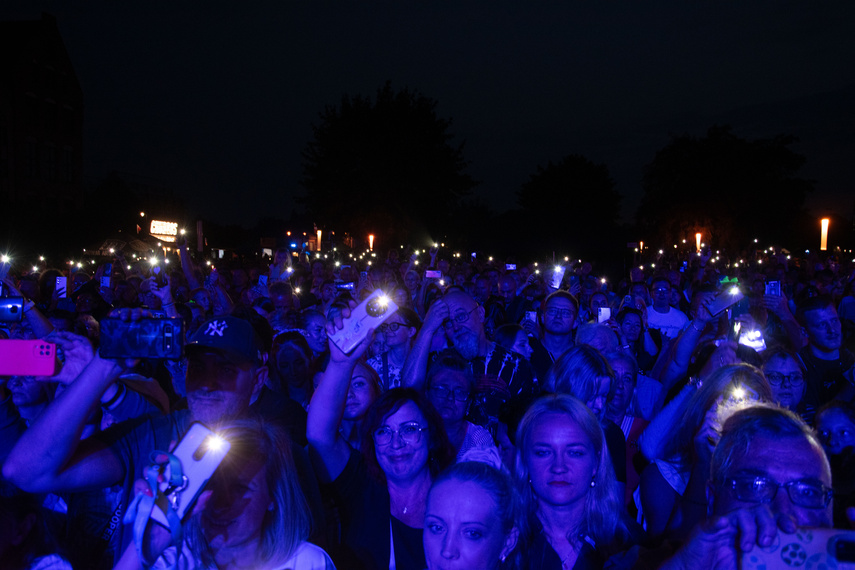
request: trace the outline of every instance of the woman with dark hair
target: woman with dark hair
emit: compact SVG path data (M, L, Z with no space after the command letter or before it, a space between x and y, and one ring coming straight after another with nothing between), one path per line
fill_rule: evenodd
M619 326L619 334L622 347L632 353L638 364L639 371L648 372L652 370L658 357L662 342L658 330L647 329L642 311L626 304L617 314L616 321Z
M421 393L412 389L396 388L388 391L375 401L365 417L361 450L357 451L347 444L338 429L344 413L347 390L355 365L370 343L370 333L350 355L343 354L334 344L330 343L330 361L320 380L309 408L307 434L319 476L326 482L341 517L341 560L352 566L368 568L425 568L422 536L427 495L434 477L451 462L453 456L441 419L434 408Z
M386 351L367 360L367 364L379 373L381 386L385 390L401 386L401 372L405 361L411 349L416 335L421 327L422 321L416 312L406 307L399 307L397 311L381 325L378 328L378 334L383 336Z
M314 374L313 361L313 353L306 339L300 331L286 331L276 336L273 342L275 369L280 381L282 392L306 409L313 393L313 378Z
M479 461L464 461L456 464L441 473L432 486L428 499L425 522L424 545L428 570L439 570L452 567L476 570L508 570L518 568L519 549L516 548L521 526L518 495L509 476L497 468Z
M846 511L855 506L855 410L852 405L839 400L834 400L822 406L816 414L816 431L830 462L834 492L833 518L835 528L849 528L850 523Z
M494 336L494 340L497 344L510 351L512 351L523 356L526 360L530 360L533 350L530 344L525 330L518 324L509 323L500 326L496 331Z
M816 411L812 405L804 402L803 398L806 390L805 369L803 363L796 353L780 347L766 349L763 354L763 372L770 384L773 396L773 400L781 406L798 414L807 424L812 425Z
M466 460L467 453L474 453L485 460L490 460L498 468L501 464L501 458L492 436L488 430L465 419L471 394L475 386L475 380L468 363L454 351L443 351L428 370L426 381L426 394L443 420L445 431L454 450L458 461Z

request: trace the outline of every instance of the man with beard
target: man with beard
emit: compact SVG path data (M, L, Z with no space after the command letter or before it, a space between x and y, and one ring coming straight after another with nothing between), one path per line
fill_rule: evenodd
M402 385L423 390L428 363L436 360L438 353L429 353L432 337L442 329L453 350L468 363L476 382L468 414L470 421L489 429L495 438L500 431L500 424L506 425L511 433L528 405L540 393L540 387L528 362L511 352L488 340L484 329L485 311L468 293L454 289L433 304L427 314L402 371Z

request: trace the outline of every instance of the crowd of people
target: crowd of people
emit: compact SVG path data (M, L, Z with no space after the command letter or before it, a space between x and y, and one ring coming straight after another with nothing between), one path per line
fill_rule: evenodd
M100 261L95 271L12 271L3 280L3 295L23 298L21 320L0 324L0 340L41 339L55 344L61 365L53 376L0 376L0 567L16 569L196 568L401 569L736 568L738 558L757 549L770 549L801 527L846 529L855 524L855 354L855 266L833 256L794 258L772 249L740 262L703 252L663 257L618 279L605 279L590 263L530 264L442 255L436 246L420 256L402 250L333 259L277 250L271 259L199 261L182 245L170 264L116 257ZM196 421L214 430L232 445L178 532L136 515L142 497L158 493L144 478ZM182 359L109 358L98 353L107 316L135 325L152 318L181 321L185 340ZM330 340L355 308L378 288L398 307L348 354Z

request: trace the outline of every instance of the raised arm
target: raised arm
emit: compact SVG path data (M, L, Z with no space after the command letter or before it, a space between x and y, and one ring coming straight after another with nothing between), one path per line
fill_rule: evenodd
M671 354L671 360L663 372L660 380L663 385L663 392L668 392L675 382L687 374L692 355L707 326L713 319L707 308L710 301L706 299L698 308L696 316L683 331L678 338Z
M191 290L199 288L203 285L197 278L195 272L196 268L191 258L187 244L186 239L182 239L178 250L182 268Z
M415 338L414 344L407 357L402 368L401 375L402 386L423 390L426 377L428 358L433 337L435 333L449 316L449 308L445 302L439 298L428 311L423 324Z
M350 355L343 354L333 342L329 342L330 360L312 397L308 412L306 433L318 474L323 482L334 481L344 469L350 456L351 449L339 431L354 367L371 342L373 331L369 331L365 338ZM327 325L328 333L342 327L340 317L336 317L335 322Z
M50 322L38 309L32 300L26 300L23 307L23 311L24 317L38 339L42 339L54 330L54 326ZM13 296L24 296L20 290L15 285L12 280L7 277L2 280L5 285Z
M10 453L3 467L3 476L25 491L39 493L104 487L121 482L125 470L114 454L100 443L89 439L80 443L81 433L88 417L100 404L101 399L107 388L113 385L122 369L115 361L102 359L94 354L88 340L65 333L52 339L63 348L66 359L64 370L54 380L67 383L69 375L75 375L74 380L46 409L21 437Z

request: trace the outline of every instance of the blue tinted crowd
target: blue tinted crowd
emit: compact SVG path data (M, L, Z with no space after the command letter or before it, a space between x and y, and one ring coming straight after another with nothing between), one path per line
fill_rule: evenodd
M779 544L799 528L850 528L855 521L855 293L855 267L834 257L797 259L769 249L747 263L701 253L660 259L617 280L604 278L590 263L544 265L443 256L435 246L420 257L397 251L338 261L277 250L272 259L197 262L183 245L169 265L115 258L69 274L53 269L6 276L3 295L23 297L23 319L0 325L0 340L40 339L55 343L63 364L55 376L0 376L0 567L16 569L197 568L401 569L736 568L739 558L758 553L774 557ZM214 430L232 445L183 523L169 528L133 515L148 495L169 509L146 476L196 421ZM181 319L186 338L181 360L112 358L101 356L101 324L108 315L133 324L151 318ZM398 307L350 353L343 353L330 338L377 288ZM67 292L56 284L66 276Z

